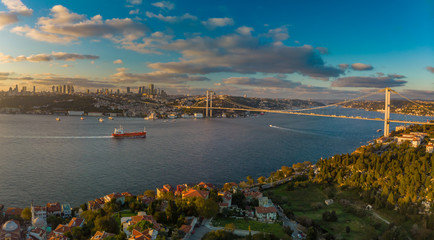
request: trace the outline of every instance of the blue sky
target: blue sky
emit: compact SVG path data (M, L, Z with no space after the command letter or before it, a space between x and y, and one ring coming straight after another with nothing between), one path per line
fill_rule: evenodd
M150 0L87 1L79 0L71 1L1 0L0 9L0 90L6 90L15 85L31 87L35 86L40 90L49 90L52 85L74 84L77 90L104 88L125 90L127 86L134 88L152 83L172 94L202 94L207 88L220 94L243 95L262 97L315 99L346 98L390 86L410 97L434 99L434 2L429 0L413 1L242 1L201 1L197 0L169 1Z

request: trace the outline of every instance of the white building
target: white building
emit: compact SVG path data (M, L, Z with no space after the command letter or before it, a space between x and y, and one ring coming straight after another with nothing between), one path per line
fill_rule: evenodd
M275 221L277 218L277 209L273 206L271 207L255 207L256 213L256 215L259 221Z
M430 142L426 145L426 152L429 153L433 153L433 144L434 143Z

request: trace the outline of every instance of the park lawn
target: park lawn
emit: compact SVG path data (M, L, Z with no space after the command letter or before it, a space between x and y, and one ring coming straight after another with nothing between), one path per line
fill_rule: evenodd
M278 237L282 239L289 239L289 236L283 232L283 229L281 225L276 223L270 224L260 222L251 220L240 219L228 218L217 218L213 220L212 224L215 226L220 227L224 227L228 224L233 223L236 229L249 230L249 225L252 231L256 231L269 233L272 233Z
M322 191L320 186L315 184L309 184L304 188L299 187L292 191L286 191L286 184L266 191L271 191L276 196L280 196L285 203L281 207L291 209L297 217L303 216L308 217L319 224L323 228L331 233L338 239L352 239L356 240L369 238L369 234L373 237L380 234L382 229L386 228L386 224L372 216L360 217L346 211L343 206L336 202L329 206L325 206L320 209L314 209L311 204L320 203L324 203L324 200L328 199L326 194ZM347 192L337 190L335 200L342 198L352 201L356 199L356 195L354 191ZM322 214L326 211L335 211L338 218L338 222L328 222L322 220ZM350 233L346 234L346 226L350 226ZM373 225L377 225L377 230Z

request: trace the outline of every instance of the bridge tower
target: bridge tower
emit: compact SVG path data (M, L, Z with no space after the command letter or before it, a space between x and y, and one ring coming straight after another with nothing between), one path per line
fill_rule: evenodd
M384 137L389 137L389 133L390 115L390 93L391 89L389 88L385 88L385 109L384 126Z
M208 117L208 110L209 96L209 92L207 89L206 96L206 106L205 111L206 109L205 113L205 117Z

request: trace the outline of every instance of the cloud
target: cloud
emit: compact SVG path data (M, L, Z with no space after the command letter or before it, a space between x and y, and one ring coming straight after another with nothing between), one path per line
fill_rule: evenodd
M7 25L9 25L18 22L18 18L17 18L16 14L12 13L0 12L0 30L1 30Z
M429 72L434 73L434 67L428 66L426 68Z
M40 41L55 43L67 43L78 40L79 38L92 37L103 37L109 39L117 37L136 39L144 35L148 28L143 24L136 22L129 18L120 19L116 18L104 20L100 14L88 19L83 15L71 12L65 7L61 5L56 5L50 9L50 17L40 17L37 22L34 29L28 26L21 26L13 28L11 31L18 34Z
M122 48L138 52L147 54L148 53L161 54L159 46L169 44L169 41L173 39L173 36L165 34L162 32L153 32L150 37L145 37L140 40L143 42L136 42L136 41L125 38L123 38L119 40L114 40L116 41L122 45Z
M68 77L60 75L49 73L45 73L41 74L35 74L30 76L30 77L33 81L33 83L38 84L50 86L52 85L67 84L72 84L76 87L91 88L114 88L117 86L112 83L104 81L92 80L85 77L75 76L77 77Z
M254 30L253 28L245 26L241 26L243 27L239 27L236 31L238 33L244 35L250 35Z
M69 67L73 67L73 65L65 64L63 65L61 65L61 67L68 68Z
M116 59L118 60L113 61L113 64L123 64L123 61L120 59Z
M302 84L298 82L298 83L290 81L291 80L284 80L280 78L273 77L263 78L262 79L245 77L229 77L231 78L224 79L223 82L225 84L239 85L246 86L258 87L285 88L294 88L302 85Z
M174 9L175 5L171 2L167 1L160 1L162 2L157 2L150 4L156 7L160 7L159 8L171 10Z
M142 0L127 0L127 2L134 5L138 5L142 4Z
M0 80L7 80L10 74L9 72L0 72Z
M53 52L50 54L39 54L27 56L20 55L22 56L13 57L9 55L5 55L2 53L0 53L0 63L19 62L46 62L55 60L64 61L69 61L99 59L99 56L91 55L86 55L74 53L57 52Z
M349 64L339 64L338 67L343 70L346 70L349 66Z
M331 83L331 87L354 87L373 88L377 88L396 87L403 86L408 82L404 80L398 80L406 77L405 76L393 74L386 76L370 77L356 76L339 78Z
M414 99L433 100L434 100L434 91L430 90L419 90L405 89L401 94L409 98Z
M166 50L179 51L183 56L179 62L153 63L147 66L162 71L176 73L204 74L220 72L233 72L246 74L263 73L274 73L280 74L295 73L320 79L325 80L329 77L337 77L344 72L341 69L326 65L317 51L308 45L296 47L292 47L281 45L267 44L266 41L261 41L253 36L232 34L223 36L217 38L203 37L197 37L184 40L180 39L160 47Z
M158 71L154 72L146 73L129 73L127 68L118 68L117 70L118 72L110 76L115 82L124 83L149 82L147 83L154 82L170 84L176 84L185 83L191 81L209 81L209 79L205 77L195 76L191 76L186 74L170 73Z
M136 10L130 10L129 13L131 15L135 15L139 14L140 10L138 9L134 9Z
M16 13L27 16L32 15L33 11L33 10L28 8L19 0L1 0L1 1L11 12Z
M202 24L207 27L212 29L218 27L222 27L230 25L234 25L234 22L232 18L228 18L227 17L223 18L210 18L206 21L202 21Z
M325 54L323 55L329 54L329 52L327 48L323 47L317 47L316 49L321 53L319 54Z
M197 20L197 17L187 13L181 16L165 16L160 13L158 15L151 12L146 12L146 16L149 18L156 18L162 21L173 23L178 22L184 20L193 20L193 21Z
M372 66L368 64L359 63L355 63L351 65L351 67L353 70L362 71L368 70L372 70L373 68Z
M288 30L286 26L283 26L281 27L269 30L266 36L271 38L275 40L277 42L281 43L281 41L286 40L290 37L289 36Z

